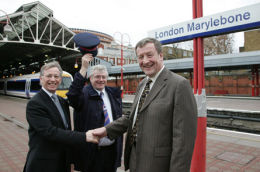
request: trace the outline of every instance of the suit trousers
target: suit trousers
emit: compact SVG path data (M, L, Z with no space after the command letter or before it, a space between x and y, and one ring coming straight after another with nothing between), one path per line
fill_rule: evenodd
M109 146L100 146L98 147L96 152L95 153L95 158L93 158L93 162L91 163L90 168L87 172L116 172L115 164L116 158L116 145L115 143Z
M130 158L129 164L130 172L135 172L136 170L136 144L133 144L131 149Z

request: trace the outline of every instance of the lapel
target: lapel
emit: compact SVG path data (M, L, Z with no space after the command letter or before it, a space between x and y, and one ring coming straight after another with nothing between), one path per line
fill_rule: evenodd
M114 103L117 103L115 102L117 99L115 94L112 94L111 88L110 90L109 87L105 86L105 90L108 96L110 103L112 114L113 120L117 119L115 111L115 108L118 106Z
M152 88L147 96L141 109L140 110L141 113L152 101L153 100L154 100L161 90L166 84L167 76L166 78L167 74L167 70L165 67L158 77L155 82ZM143 82L146 83L146 82L147 81Z
M58 109L55 104L51 98L45 91L41 89L40 92L41 96L42 95L41 97L43 98L43 102L46 103L47 103L51 106L48 106L51 110L53 113L49 114L52 115L54 116L55 114L55 118L60 121L63 127L65 128L61 115ZM64 107L60 101L60 103L61 105L63 110L66 117L67 120L67 115L64 109Z
M51 109L55 111L55 109L58 113L59 112L55 104L51 98L45 91L41 89L39 93L40 95L41 93L41 97L43 100L43 102L45 102L49 104L50 106L49 105L50 109Z
M61 106L65 116L69 129L70 127L70 115L68 111L67 110L64 100L59 96L57 96L59 100Z
M134 116L136 109L137 104L140 96L142 94L141 89L142 91L141 87L142 88L145 86L146 80L145 78L144 80L142 80L137 89L136 95L134 99L131 112L132 112L130 117L131 119L132 120Z

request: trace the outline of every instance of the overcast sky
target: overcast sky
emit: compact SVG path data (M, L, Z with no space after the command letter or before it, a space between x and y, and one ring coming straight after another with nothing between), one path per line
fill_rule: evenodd
M42 3L54 11L54 17L68 27L94 30L108 34L112 36L120 37L119 34L115 35L115 32L127 33L129 35L131 44L134 45L141 39L147 36L148 31L169 25L175 24L187 21L192 19L192 0L148 0L72 0L41 0ZM203 0L203 15L206 16L250 5L257 3L260 3L260 0ZM0 9L9 14L15 12L21 5L33 2L32 0L1 0ZM237 44L242 46L243 44L242 34L237 34ZM124 42L129 42L128 36L124 36L125 38ZM0 12L0 16L5 15Z

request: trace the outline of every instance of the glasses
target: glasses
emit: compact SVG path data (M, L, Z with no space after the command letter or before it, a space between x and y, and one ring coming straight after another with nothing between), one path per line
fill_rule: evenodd
M46 78L51 79L53 77L56 79L58 79L62 76L58 75L45 75Z
M95 75L94 78L97 79L105 79L103 80L107 79L107 76L103 75Z

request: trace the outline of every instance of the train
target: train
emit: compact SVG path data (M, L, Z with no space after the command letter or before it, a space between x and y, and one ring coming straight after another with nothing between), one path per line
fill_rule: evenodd
M39 76L40 78L40 73L34 73L36 74L31 74L6 78L0 79L0 94L1 94L20 97L27 98L32 98L41 88L40 81ZM71 74L65 71L63 71L62 77L62 81L58 88L56 92L56 94L66 99L67 98L66 94L73 80L73 78Z

